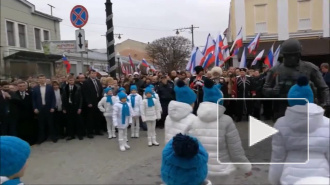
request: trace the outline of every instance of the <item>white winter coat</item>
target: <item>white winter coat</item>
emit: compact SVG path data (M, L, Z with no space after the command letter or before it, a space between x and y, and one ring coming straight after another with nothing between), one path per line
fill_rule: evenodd
M192 106L185 103L180 102L176 101L172 101L169 103L168 110L168 116L166 117L165 124L165 144L170 140L177 134L181 133L186 135L191 128L191 126L195 121L196 123L197 117L193 114L192 113L193 109Z
M315 104L311 103L309 105L309 161L305 164L271 164L269 172L269 180L271 184L280 184L284 185L289 184L293 184L302 178L314 176L325 177L329 178L329 133L329 119L323 116L324 112L323 108ZM298 106L288 107L285 113L285 116L278 119L274 127L280 131L272 137L272 163L303 163L306 161L307 157L306 147L307 143L307 105L296 105Z
M244 150L241 143L240 137L232 118L224 114L226 109L221 105L214 103L208 102L204 102L199 105L197 113L198 119L193 123L191 131L189 132L192 136L197 137L202 144L209 153L208 170L208 177L217 176L224 176L224 180L227 175L233 175L237 167L243 174L251 171L251 165L248 159L246 158ZM239 163L247 163L245 164L219 164L217 160L217 142L219 142L219 161L226 163L234 162ZM217 114L219 121L219 128L217 128ZM219 141L217 139L217 134L219 134ZM221 182L222 184L226 184L226 182ZM214 183L220 183L218 182L211 182Z
M155 98L151 99L154 101L154 106L150 107L148 107L148 100L146 99L143 100L140 107L141 114L141 118L143 122L148 121L154 121L161 118L161 106L159 102Z
M128 127L128 125L132 123L132 118L134 115L133 109L132 108L129 102L127 102L127 103L129 107L130 112L130 116L126 116L125 124L122 124L122 107L123 107L122 103L118 102L114 105L113 110L113 117L112 115L113 121L113 125L118 128L120 129L124 129Z
M140 110L140 104L141 104L143 100L142 101L142 96L138 94L136 94L135 101L135 105L134 109L132 106L133 112L134 110L134 115L138 117L139 116L141 115ZM128 97L129 101L129 104L132 105L131 102L131 93Z
M154 94L156 98L156 99L161 106L160 102L160 99L158 94L154 92ZM145 93L143 95L143 99L147 99ZM162 112L162 108L160 105L160 112Z
M103 113L104 117L111 117L113 113L113 107L117 101L116 97L114 96L112 96L112 99L113 105L109 104L111 103L105 102L107 101L107 97L103 97L98 104L98 106L99 110Z

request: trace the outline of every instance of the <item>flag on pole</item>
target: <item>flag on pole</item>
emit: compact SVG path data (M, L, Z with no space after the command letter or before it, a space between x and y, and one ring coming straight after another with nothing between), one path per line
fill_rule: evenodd
M259 33L258 33L255 38L251 41L247 48L248 48L250 55L252 52L255 56L256 52L256 51L258 47L260 39L261 34Z
M273 66L275 66L277 64L280 52L281 45L279 45L274 54L273 61Z
M141 72L140 71L140 66L142 63L142 62L141 60L137 66L137 71Z
M120 61L121 69L123 74L126 74L126 70L124 65L123 65L122 61Z
M262 50L256 57L252 63L251 66L253 66L257 64L257 61L261 60L263 56L264 52L264 50Z
M69 73L70 73L71 68L71 64L70 63L65 55L63 55L62 60L65 67L66 68L66 72Z
M231 46L230 53L234 48L237 49L243 47L243 38L242 27L241 27L239 32L238 33L236 38L234 42L233 43L232 48Z
M274 44L273 44L266 57L264 61L264 65L265 63L270 69L273 65L273 56L274 58L273 53L273 48Z
M214 57L214 53L212 52L210 53L209 53L207 57L206 57L204 62L203 63L202 67L205 69L207 68L214 62L215 58Z
M221 47L221 51L223 55L224 61L225 62L231 58L231 56L229 51L229 47L226 36L223 40L223 46Z
M132 59L129 53L129 62L132 68L134 68L134 64Z
M239 68L246 68L247 67L246 60L246 49L245 46L242 54Z
M143 58L142 63L141 64L146 67L149 67L150 66L148 62Z
M186 70L190 72L192 75L194 71L194 69L198 64L199 64L203 57L203 55L201 51L200 51L198 47L195 47L192 51L190 60L187 65L186 68Z
M224 59L222 49L221 49L223 46L223 41L221 35L219 35L216 40L215 53L215 66L219 66L223 64L224 63Z
M214 54L215 48L215 42L210 33L207 38L207 40L203 53L204 56L203 57L199 64L200 65L201 65L202 67L203 63L209 55L209 54L213 52ZM212 61L209 62L211 63L215 61L215 59L214 57Z

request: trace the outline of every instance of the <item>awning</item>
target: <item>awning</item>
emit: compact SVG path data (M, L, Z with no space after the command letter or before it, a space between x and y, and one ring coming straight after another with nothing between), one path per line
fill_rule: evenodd
M46 61L53 62L62 59L63 56L61 55L55 55L51 54L47 55L43 53L32 52L28 51L20 51L18 52L3 58L6 59L4 60L11 59L25 60L36 61Z

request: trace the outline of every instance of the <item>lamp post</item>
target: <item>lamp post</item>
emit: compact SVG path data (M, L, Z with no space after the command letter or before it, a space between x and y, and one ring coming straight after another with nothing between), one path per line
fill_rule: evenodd
M181 30L181 32L185 30L190 30L192 35L192 48L194 48L194 29L200 28L198 27L194 27L192 24L191 27L181 28L173 30L176 31L176 35L179 35Z

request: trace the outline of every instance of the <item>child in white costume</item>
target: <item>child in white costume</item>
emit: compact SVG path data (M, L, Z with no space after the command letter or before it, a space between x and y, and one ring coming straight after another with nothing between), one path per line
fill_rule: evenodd
M143 100L140 108L142 121L147 123L148 135L148 145L149 147L153 145L158 146L159 146L159 144L156 140L156 134L155 130L156 124L156 120L160 119L161 117L161 107L159 103L156 99L152 97L152 89L150 88L146 88L145 91L146 99Z
M130 149L130 147L127 143L127 139L126 141L127 135L127 129L128 125L132 123L132 118L134 115L134 113L132 109L130 104L127 101L127 96L125 93L121 92L117 94L121 102L118 102L114 105L113 110L113 123L118 129L118 136L119 146L121 151L125 151L126 149Z
M236 170L239 169L243 175L244 173L248 176L252 175L251 171L252 167L248 159L246 158L244 150L242 146L238 131L231 117L224 114L225 110L221 100L218 105L218 100L223 97L222 93L212 80L206 79L204 82L203 92L204 91L203 101L199 106L197 113L198 120L192 124L192 128L189 132L191 135L199 139L209 154L208 167L208 179L215 184L230 184L234 182ZM219 164L217 156L218 151L219 153L219 160L224 163L230 163L228 164ZM244 164L230 164L231 162L238 163L246 163ZM217 140L220 141L218 146Z
M113 120L112 116L113 112L113 107L116 102L117 102L117 98L114 96L113 95L112 89L109 87L104 90L106 96L102 98L98 105L99 110L102 112L106 120L107 124L108 137L109 139L114 138L116 138L115 127L113 124Z
M304 178L311 177L318 177L329 178L330 169L329 162L330 164L329 145L330 140L329 133L329 126L330 122L329 118L325 117L323 108L313 103L314 97L313 92L309 84L309 80L303 76L298 79L297 84L291 87L288 94L288 98L304 98L309 101L288 99L289 106L286 110L285 115L277 120L274 126L279 132L274 135L272 139L272 152L271 163L269 171L269 182L272 184L280 184L285 185L290 184L294 184ZM308 156L308 146L309 148L309 159ZM318 184L316 181L311 184ZM301 164L291 164L293 163L303 163ZM283 163L281 164L273 164L275 163ZM308 124L308 120L309 118L309 127Z
M177 85L174 89L176 97L176 101L172 101L169 103L168 110L168 116L166 117L165 124L165 143L166 143L179 133L185 134L188 133L192 123L196 121L197 117L193 114L192 113L193 109L193 105L196 100L196 96L195 92L187 86L186 85L184 81L180 80L178 82L177 80Z
M139 118L141 114L140 111L140 105L142 102L143 101L141 95L140 96L137 92L137 87L136 85L132 85L130 88L131 93L128 97L130 105L131 104L134 114L134 115L131 126L131 138L139 138L140 122Z

